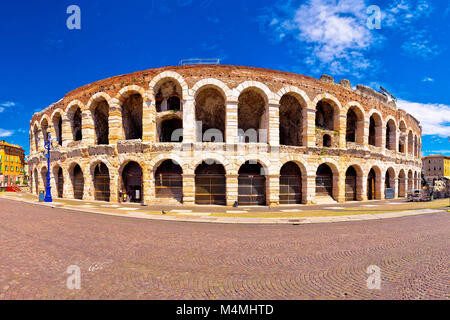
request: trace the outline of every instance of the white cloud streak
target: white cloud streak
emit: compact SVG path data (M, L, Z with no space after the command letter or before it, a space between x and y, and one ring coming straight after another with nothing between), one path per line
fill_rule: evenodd
M0 137L9 137L13 135L14 131L10 130L1 129L0 127Z
M422 126L424 135L437 135L443 137L450 137L450 106L445 105L441 104L425 103L410 102L405 100L398 100L397 104L399 108L403 109L412 115L419 120Z

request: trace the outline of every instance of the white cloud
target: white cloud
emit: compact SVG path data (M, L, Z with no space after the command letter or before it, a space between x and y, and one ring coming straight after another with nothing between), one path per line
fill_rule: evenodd
M438 55L442 52L437 45L433 44L430 38L428 33L424 30L420 32L417 32L413 35L401 46L403 50L410 55L420 57L424 59L428 59Z
M13 135L14 131L10 130L1 129L0 127L0 137L11 137L9 136Z
M15 102L7 101L8 102L4 102L0 103L0 106L5 107L11 107L16 106L16 103Z
M450 106L445 105L441 104L423 103L410 102L405 100L398 100L397 104L399 108L403 109L412 115L419 120L423 129L423 135L438 135L442 137L446 137L450 136Z
M372 64L363 53L371 47L378 38L367 27L367 6L364 0L341 0L337 1L327 0L310 0L299 6L293 5L289 0L287 4L279 6L280 13L270 12L263 20L271 30L275 32L275 38L279 40L285 39L287 35L291 35L294 39L304 45L301 49L306 55L304 62L311 67L327 67L333 74L344 74L361 70L367 70Z
M429 77L425 77L422 81L423 82L434 82L435 80L433 78Z

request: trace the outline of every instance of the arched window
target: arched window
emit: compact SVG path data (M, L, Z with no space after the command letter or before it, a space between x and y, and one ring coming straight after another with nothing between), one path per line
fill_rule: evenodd
M125 139L126 140L131 140L142 139L143 135L142 119L143 117L143 97L139 94L132 94L126 98L122 105L122 121Z
M304 107L298 98L294 96L289 94L284 94L280 101L280 107L279 111L280 123L279 127L280 133L280 145L299 146L303 146L303 117Z
M196 106L195 107L197 126L201 126L201 128L197 127L198 136L197 139L198 142L217 142L221 143L225 141L225 130L226 114L225 99L221 91L214 87L208 87L200 90L195 99Z
M246 143L268 142L267 132L265 136L261 130L266 129L266 101L262 94L256 89L251 88L246 90L239 96L238 109L238 120L239 142Z
M106 100L102 99L102 100L96 102L93 107L91 112L92 112L94 123L96 139L96 143L99 145L105 145L109 144L109 106Z

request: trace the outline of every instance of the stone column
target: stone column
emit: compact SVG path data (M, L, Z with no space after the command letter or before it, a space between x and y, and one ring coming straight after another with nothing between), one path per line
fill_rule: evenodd
M109 144L113 144L111 145L117 144L118 141L123 139L122 118L121 108L119 100L114 98L115 99L111 99L109 109Z
M116 203L119 202L119 197L118 193L119 189L118 182L119 181L118 176L118 169L116 168L112 168L109 170L110 180L110 202Z
M338 203L345 203L345 171L341 170L341 171L337 173L338 174L333 173L333 196Z
M316 110L314 109L307 109L306 114L306 142L305 146L310 147L316 147L315 126L315 118Z
M375 183L375 199L380 200L384 200L385 198L385 192L384 194L385 188L385 178L381 173L380 175L376 174Z
M68 168L63 168L64 185L63 192L63 197L66 199L74 199L74 196L73 185L70 173Z
M397 199L399 198L399 180L398 178L394 178L394 183L395 193L394 198Z
M143 142L147 142L154 143L156 142L156 111L154 102L150 95L146 93L143 104Z
M267 205L270 207L275 207L279 206L279 185L280 175L269 175L267 176L266 177L266 193Z
M83 196L83 200L85 200L90 201L95 200L95 189L94 185L93 176L88 163L84 164L80 164L83 173L84 183Z
M339 142L338 144L339 148L346 148L346 131L347 119L347 115L345 114L340 114L339 117L339 125L337 130L339 131Z
M183 104L183 144L192 144L196 142L196 132L195 111L194 100L192 99L188 99L190 100L186 100Z
M229 145L234 145L238 143L238 102L236 101L228 101L226 107L226 144Z
M268 142L271 147L278 147L280 142L279 128L280 124L279 113L279 109L280 105L278 103L272 102L268 104L268 112L269 110L268 119L268 126L266 126L267 131L268 135Z
M141 202L147 203L145 204L152 204L153 200L152 191L151 177L151 173L146 165L142 165L142 171L143 197L143 201L141 198Z
M188 205L194 205L195 203L195 174L183 174L183 204Z
M82 113L82 141L83 145L87 146L91 146L96 144L95 128L93 119L90 111L87 110Z
M315 198L316 190L316 176L315 174L313 175L304 175L302 178L302 197L303 203L308 204L312 204Z
M233 206L236 201L238 201L238 175L234 174L227 174L226 177L226 201L227 206Z
M62 121L62 143L63 147L67 147L68 144L73 141L73 137L72 133L71 124L70 120L66 118L65 117Z

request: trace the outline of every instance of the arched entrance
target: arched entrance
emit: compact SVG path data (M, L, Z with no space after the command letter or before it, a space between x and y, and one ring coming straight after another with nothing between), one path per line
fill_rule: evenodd
M83 173L81 167L77 164L76 164L73 169L72 178L72 182L74 195L74 199L82 200L83 199L84 187L84 178Z
M226 205L226 176L225 178L226 171L222 164L216 163L212 160L205 162L198 166L195 172L196 198L196 204L205 205Z
M132 94L125 99L122 105L122 123L125 141L126 140L142 139L143 129L142 125L143 111L143 97L139 94Z
M64 179L63 172L62 168L58 166L56 172L56 180L57 194L58 198L63 198L64 184Z
M370 200L375 200L376 198L376 186L377 188L376 181L376 174L374 169L372 168L369 173L368 175L367 182L367 199Z
M103 201L110 202L110 182L109 169L104 163L100 163L95 166L94 173L94 182L95 196L95 200L99 201Z
M390 168L386 171L385 178L385 199L393 199L395 196L395 173L393 169L394 168Z
M141 167L138 163L134 162L129 162L124 168L122 172L122 182L123 187L122 192L127 194L127 201L129 202L138 203L142 202L143 198L143 186L142 182L143 172Z
M183 172L181 166L173 160L166 160L158 167L155 173L155 194L156 198L169 199L175 199L181 203L183 198L183 181L182 174Z
M350 201L356 201L357 199L357 173L356 169L352 166L347 169L346 173L345 182L345 201L349 202Z
M266 178L264 174L264 170L262 166L258 163L252 161L248 161L243 165L242 165L238 173L239 174L238 181L238 201L239 205L266 205Z
M316 175L316 196L325 196L333 197L333 173L331 168L326 164L321 164L317 170Z
M280 189L279 194L280 204L302 204L302 178L301 171L299 167L296 163L292 162L288 162L281 168L280 173L280 180L279 185Z

